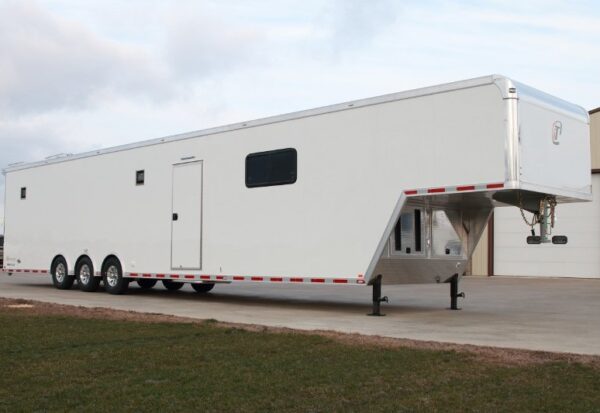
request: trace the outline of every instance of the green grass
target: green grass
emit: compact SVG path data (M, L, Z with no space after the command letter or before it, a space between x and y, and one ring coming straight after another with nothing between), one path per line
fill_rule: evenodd
M32 316L19 311L0 308L0 411L193 411L264 412L401 411L517 412L536 411L559 412L574 411L583 412L600 411L600 369L591 366L562 362L516 366L487 363L465 353L401 348L391 349L344 344L325 337L287 333L254 332L217 326L213 323L193 324L148 323L87 319L62 316Z

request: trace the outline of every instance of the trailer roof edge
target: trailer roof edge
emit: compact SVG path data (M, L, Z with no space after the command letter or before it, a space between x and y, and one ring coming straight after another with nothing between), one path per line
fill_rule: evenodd
M107 154L139 148L195 138L248 128L319 115L386 103L469 88L496 83L500 80L511 80L505 76L495 74L481 77L432 86L351 101L300 111L242 122L179 134L121 145L82 153L73 155L71 154L61 157L9 166L2 170L3 174L20 170Z

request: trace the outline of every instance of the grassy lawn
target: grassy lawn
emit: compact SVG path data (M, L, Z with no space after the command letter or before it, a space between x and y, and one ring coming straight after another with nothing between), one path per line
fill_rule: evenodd
M600 370L597 366L563 362L535 363L527 365L513 365L487 362L463 352L424 350L405 348L366 347L319 336L289 333L255 332L218 326L213 323L154 323L92 319L55 315L32 315L20 310L0 307L0 411L200 411L257 412L406 411L515 412L536 411L559 412L574 411L583 412L600 411Z

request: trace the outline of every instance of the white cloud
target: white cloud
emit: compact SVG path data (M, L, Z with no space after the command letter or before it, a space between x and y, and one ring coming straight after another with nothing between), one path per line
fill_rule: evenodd
M0 4L0 93L0 108L5 115L18 115L67 108L79 109L89 107L108 90L119 91L123 94L161 96L167 93L164 86L164 69L142 48L118 43L101 38L83 26L50 13L38 7L34 3L9 1Z
M399 3L391 0L372 0L368 1L360 0L336 0L330 12L330 16L332 19L332 35L334 44L338 52L346 50L350 50L369 45L375 36L386 29L390 25L394 23L399 12Z
M31 1L7 1L0 4L0 112L0 116L18 116L66 108L75 110L95 108L110 98L125 96L129 99L148 99L159 102L187 96L194 85L189 81L204 80L215 74L221 76L225 72L248 63L260 38L259 31L250 27L236 27L197 6L173 7L163 16L153 16L152 21L159 26L159 39L156 43L142 44L135 41L119 41L97 33L89 27L50 12Z
M167 24L166 42L165 46L166 58L173 71L174 76L195 79L217 74L221 75L233 68L248 65L251 58L257 49L261 34L257 29L247 26L235 26L204 9L198 3L171 11Z

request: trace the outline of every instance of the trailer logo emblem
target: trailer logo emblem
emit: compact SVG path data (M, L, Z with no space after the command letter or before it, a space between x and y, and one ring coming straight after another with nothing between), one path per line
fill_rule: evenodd
M559 140L558 140L560 135L562 134L562 122L560 121L556 121L553 123L552 132L552 140L553 144L558 145L560 144Z

